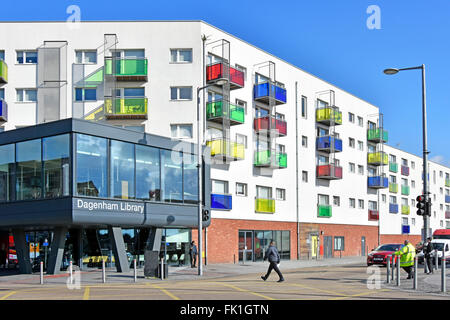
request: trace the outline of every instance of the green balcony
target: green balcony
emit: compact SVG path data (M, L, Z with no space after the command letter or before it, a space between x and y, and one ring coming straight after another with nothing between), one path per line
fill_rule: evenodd
M2 60L0 60L0 83L3 84L7 83L8 81L8 67L6 63Z
M324 205L318 204L317 212L317 216L320 217L324 217L328 218L332 217L332 206L330 205Z
M446 187L450 187L450 179L446 179L445 181L445 185Z
M403 186L402 184L401 189L401 194L404 195L410 195L410 187L408 186Z
M407 215L411 214L410 213L410 206L408 205L402 205L401 208L401 213Z
M380 129L382 128L379 128L375 129L368 129L367 134L367 140L371 142L384 143L386 143L388 140L388 132L385 130Z
M245 112L244 108L233 104L231 104L225 101L219 100L221 101L208 102L206 106L206 114L207 120L213 122L222 123L224 119L229 119L231 125L235 125L244 124ZM228 109L227 105L229 106L229 111Z
M114 59L114 64L112 58L105 58L105 76L115 76L117 80L122 81L147 81L148 69L148 60L145 58L135 59Z
M398 165L397 163L389 162L389 171L392 172L397 173L398 171Z
M342 112L339 111L338 108L334 107L326 107L324 108L320 108L316 110L316 122L328 125L341 125L342 123Z
M207 141L206 144L211 150L211 157L221 158L225 160L243 160L245 155L245 148L244 144L242 144L232 141L221 139L212 139L214 140Z
M144 97L131 97L129 98L105 98L105 115L107 119L148 119L148 99Z
M375 152L373 153L368 153L368 164L376 166L388 165L388 155L384 152Z
M274 153L269 150L265 150L263 151L259 151L255 152L254 165L257 167L262 167L283 168L287 168L287 154L285 153Z
M255 198L255 212L260 213L275 213L275 201L274 199L260 198Z
M396 183L389 183L389 191L393 193L397 193L398 191L398 184Z

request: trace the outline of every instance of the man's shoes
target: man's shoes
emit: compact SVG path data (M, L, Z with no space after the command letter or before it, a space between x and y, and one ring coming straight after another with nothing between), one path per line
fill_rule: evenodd
M265 276L261 276L261 280L262 278L265 282L267 278Z
M277 281L277 282L281 282L285 281L284 278L282 278Z

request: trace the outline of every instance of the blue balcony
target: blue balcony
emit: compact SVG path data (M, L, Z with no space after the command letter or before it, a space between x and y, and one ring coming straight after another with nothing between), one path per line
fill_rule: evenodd
M402 225L402 234L409 234L410 232L410 226L408 225Z
M286 89L276 85L274 82L265 82L258 84L254 85L254 100L263 102L269 104L270 98L274 99L276 105L283 104L287 103L286 93Z
M398 213L399 209L398 204L394 204L390 203L389 206L389 213Z
M316 137L316 145L317 151L328 152L326 153L342 152L343 148L342 147L342 140L329 135L327 136Z
M388 179L387 177L378 176L374 176L372 177L368 177L368 187L370 188L379 189L384 188L388 188L389 184Z
M450 203L450 195L446 195L445 198L445 203Z
M211 194L211 209L227 210L231 210L232 208L232 195L228 194Z
M7 104L4 100L0 98L0 121L6 122L8 121L7 116L8 111L7 108Z

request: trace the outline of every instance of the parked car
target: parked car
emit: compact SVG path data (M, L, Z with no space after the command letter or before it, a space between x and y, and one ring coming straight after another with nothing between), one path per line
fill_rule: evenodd
M398 244L393 243L395 244L385 244L381 245L369 253L367 257L367 264L368 266L375 265L386 265L386 261L388 256L399 250L402 246L402 244Z

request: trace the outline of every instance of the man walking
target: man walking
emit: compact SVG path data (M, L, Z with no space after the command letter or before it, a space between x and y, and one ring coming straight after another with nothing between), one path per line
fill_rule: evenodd
M265 276L261 276L261 278L265 281L266 281L270 274L273 268L277 274L278 274L279 278L278 282L283 282L284 280L283 276L278 267L278 265L280 262L280 256L273 240L271 240L270 244L266 252L264 257L264 261L268 260L270 264L267 272Z
M407 279L411 279L413 276L413 270L415 254L415 247L407 240L404 241L404 246L399 250L394 253L395 255L400 256L400 266L406 271L408 275Z
M427 238L427 243L423 250L424 252L424 258L426 262L427 268L428 269L427 274L434 273L433 271L432 264L432 258L431 254L433 250L433 247L431 242L431 238Z
M197 252L197 248L195 244L195 241L193 241L190 243L189 252L191 264L191 268L195 268L196 266Z

